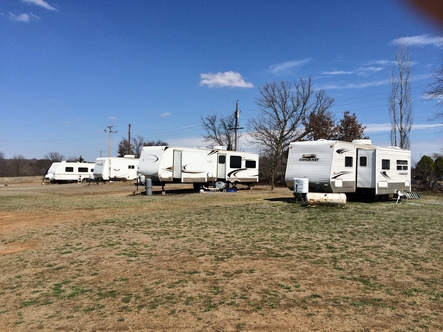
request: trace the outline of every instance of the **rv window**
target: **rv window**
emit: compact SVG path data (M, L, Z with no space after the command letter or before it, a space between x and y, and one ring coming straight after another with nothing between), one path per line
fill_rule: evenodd
M347 156L345 158L345 167L353 167L353 157Z
M230 168L241 168L241 158L242 160L241 156L230 156Z
M65 172L73 172L74 170L74 168L72 167L66 167L65 170Z
M256 161L252 160L246 160L246 168L256 168Z
M360 166L362 167L366 167L367 165L367 157L365 156L361 156L360 159Z
M382 169L387 170L391 169L390 168L390 160L386 159L382 159Z
M128 169L135 169L135 166L133 165L128 165Z
M220 155L219 158L219 164L225 164L226 160L226 156L224 155Z
M397 160L397 170L408 170L408 161L406 160Z
M79 167L78 171L81 172L86 172L87 173L88 172L88 168L86 167Z

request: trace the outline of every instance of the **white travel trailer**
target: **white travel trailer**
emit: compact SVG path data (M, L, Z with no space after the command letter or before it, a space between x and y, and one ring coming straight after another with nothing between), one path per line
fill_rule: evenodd
M309 182L309 191L325 193L357 193L372 195L385 198L400 191L411 191L410 151L394 147L383 147L373 146L370 140L356 140L349 142L326 140L317 141L295 142L290 144L287 167L285 177L286 184L292 191L294 187L294 178L307 178Z
M137 178L137 174L139 162L139 159L132 155L126 155L123 157L111 157L97 158L95 163L93 175L96 180L103 180L105 181L114 180L118 181L123 180L133 180Z
M220 147L214 147L214 149L161 146L149 146L142 149L139 166L139 173L152 180L153 184L163 186L167 183L192 183L196 189L206 185L212 185L221 189L231 185L243 184L249 187L258 182L259 162L259 157L257 154L248 152L228 151Z
M69 162L65 161L59 162L54 162L49 169L46 174L44 179L54 183L71 182L80 182L88 180L93 178L94 163Z

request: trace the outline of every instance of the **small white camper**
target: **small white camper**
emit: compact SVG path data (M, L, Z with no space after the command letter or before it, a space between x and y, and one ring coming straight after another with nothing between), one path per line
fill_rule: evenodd
M74 182L80 182L88 180L93 178L94 163L69 162L65 161L55 162L52 164L44 178L44 179L49 181L53 183Z
M137 173L138 169L139 159L132 155L126 155L123 157L111 157L97 158L95 163L93 175L96 180L102 180L106 181L113 180L118 181L133 180L137 178Z
M218 146L213 149L161 146L149 146L143 148L141 153L139 167L139 173L152 180L153 184L162 186L167 183L192 183L196 189L204 185L212 185L221 188L231 185L243 184L249 187L258 182L259 155L248 152L228 151Z
M326 140L313 141L295 142L290 144L285 178L286 184L290 189L294 190L294 178L307 178L309 182L309 191L324 193L359 193L386 197L391 194L395 194L399 191L411 191L410 151L394 147L380 147L372 145L371 140L356 140L349 142Z

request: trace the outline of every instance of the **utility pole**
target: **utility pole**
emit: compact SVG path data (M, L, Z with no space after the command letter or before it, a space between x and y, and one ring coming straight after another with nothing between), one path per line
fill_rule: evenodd
M239 127L239 115L240 111L238 109L238 99L236 102L235 120L234 134L234 151L237 151L238 145L238 138L237 131L240 129L244 129L241 127Z
M131 147L131 124L129 124L128 127L128 154L130 155L132 154Z
M106 127L108 128L103 130L106 132L109 132L108 145L108 158L112 157L111 156L111 151L112 135L113 133L117 133L117 131L114 131L112 130L113 126L112 124Z

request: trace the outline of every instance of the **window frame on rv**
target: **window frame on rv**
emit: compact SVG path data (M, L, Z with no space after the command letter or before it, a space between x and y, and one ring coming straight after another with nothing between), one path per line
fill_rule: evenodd
M359 166L362 167L367 167L368 163L368 159L367 156L360 156L359 161Z
M74 167L70 166L66 166L65 168L65 172L73 173L74 171Z
M408 170L408 160L398 160L396 161L397 169L397 170L401 171L404 170Z
M79 173L88 173L89 171L88 167L79 167L78 170Z
M255 169L256 167L256 161L254 160L245 160L245 166L246 168L250 168Z
M392 169L390 167L390 161L392 160L388 159L382 159L382 170L388 170Z
M242 157L237 155L231 155L230 158L230 162L229 167L232 168L239 168L243 167L241 165Z
M345 167L353 167L353 157L351 156L345 156Z

